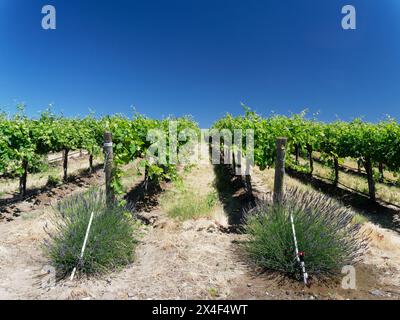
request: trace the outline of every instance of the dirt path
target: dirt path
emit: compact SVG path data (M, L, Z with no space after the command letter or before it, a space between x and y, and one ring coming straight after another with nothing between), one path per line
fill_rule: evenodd
M164 217L162 213L154 211L151 216L156 219L153 226L148 230L136 252L136 262L121 272L110 275L106 280L91 280L78 283L64 292L63 298L77 298L79 292L79 298L89 297L99 299L204 299L216 297L226 298L231 292L230 285L243 271L235 264L232 250L230 237L219 232L215 224L206 220L191 221L187 223L178 224Z
M120 272L113 273L102 279L79 280L74 282L62 281L49 288L41 288L44 274L42 270L47 262L40 248L46 235L43 230L52 211L44 209L33 211L7 224L0 224L0 299L94 299L188 299L225 298L232 294L231 289L245 272L245 266L237 258L234 245L235 235L227 234L221 231L221 214L215 213L218 219L202 219L180 222L168 218L158 207L148 213L141 213L153 223L145 228L143 237L137 249L135 262ZM197 188L208 189L213 179L212 166L194 169L190 177L192 182L196 181Z
M148 212L139 213L151 223L144 228L143 235L137 248L135 262L123 270L98 279L83 279L72 282L65 280L53 285L47 286L45 280L49 279L43 267L48 263L40 248L46 235L42 228L48 221L52 211L48 206L25 213L10 223L0 223L0 299L235 299L363 299L399 298L392 283L384 287L381 282L377 282L373 268L365 264L359 269L360 285L358 290L341 290L339 284L324 285L317 284L310 288L305 288L299 283L272 275L262 275L250 266L238 251L238 244L244 236L227 230L229 218L225 205L221 204L215 208L215 212L211 217L179 222L170 218L157 206ZM187 182L203 194L211 190L214 177L213 167L209 165L202 165L187 175ZM255 192L263 183L258 176L253 178ZM233 198L243 196L242 190L234 190ZM377 290L378 295L371 295L370 290ZM87 186L83 186L73 191L84 190ZM238 199L237 206L245 205ZM230 208L234 211L239 208Z

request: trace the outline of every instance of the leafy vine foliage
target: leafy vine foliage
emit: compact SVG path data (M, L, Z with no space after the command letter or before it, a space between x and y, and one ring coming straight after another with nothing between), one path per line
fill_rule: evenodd
M177 167L177 162L170 159L171 153L166 151L166 159L161 163L152 161L147 155L150 148L155 142L152 138L151 130L164 137L159 141L165 141L165 145L158 147L169 150L174 135L169 132L171 122L176 123L176 129L178 133L189 128L199 133L199 126L190 117L172 118L168 118L161 120L151 119L147 118L137 113L132 120L120 115L105 118L102 120L105 129L111 131L113 139L114 149L113 147L114 157L114 177L112 185L115 192L122 193L121 177L122 175L121 166L135 159L141 159L140 166L144 168L146 185L150 182L157 183L162 180L174 180L178 178ZM177 150L187 142L177 140ZM158 139L163 137L154 137Z
M116 194L122 193L121 179L122 173L120 166L136 159L141 158L140 164L146 169L146 179L154 181L177 179L176 163L169 164L168 158L166 164L153 163L147 159L146 154L153 142L149 138L149 131L154 128L166 135L166 148L170 145L169 124L172 120L177 124L178 132L186 128L198 130L198 126L191 118L187 117L172 119L156 120L137 114L131 119L121 115L108 116L101 118L97 118L92 114L84 118L68 118L54 114L48 110L42 113L39 118L31 119L25 115L23 106L19 106L17 114L10 116L4 113L0 113L0 176L11 175L20 177L20 192L23 197L26 192L26 186L29 164L35 156L46 155L53 152L63 152L64 156L63 166L64 170L64 180L67 181L68 157L69 151L86 150L89 155L89 171L93 172L93 157L101 154L104 140L103 136L105 131L112 131L114 146L114 172L112 186ZM177 149L186 142L179 141Z
M279 115L275 115L266 118L259 115L245 107L245 114L234 118L230 113L213 124L215 129L242 129L243 137L243 145L245 145L245 129L254 129L254 160L256 165L263 169L273 165L276 156L275 145L277 137L288 137L288 151L297 155L298 150L306 151L310 162L308 170L312 175L313 165L313 152L319 152L322 157L331 160L337 172L339 160L349 157L359 160L364 165L368 177L370 198L375 201L375 181L372 167L378 164L382 170L383 165L393 171L400 171L400 126L394 119L390 118L375 124L365 122L360 119L356 119L350 122L338 121L330 123L324 123L315 119L307 119L305 112L288 117ZM299 170L303 169L291 157L287 157L287 165Z

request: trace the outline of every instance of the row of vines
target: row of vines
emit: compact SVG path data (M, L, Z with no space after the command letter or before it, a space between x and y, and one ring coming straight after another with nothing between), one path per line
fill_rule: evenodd
M121 166L135 159L142 158L141 164L145 169L145 179L170 180L177 176L176 166L169 158L162 164L148 161L145 155L154 142L149 135L150 130L157 129L167 138L165 148L170 146L170 120L174 120L177 125L177 133L187 128L198 130L197 124L189 117L159 120L152 119L136 114L132 119L121 115L107 116L100 118L90 115L84 118L68 118L46 111L35 119L27 117L22 108L14 116L0 114L0 176L11 175L20 177L20 193L25 196L28 171L29 166L37 157L57 152L63 152L63 178L66 182L68 175L68 154L75 150L86 150L89 155L89 170L93 171L93 157L101 153L105 131L111 131L114 145L114 158L113 187L116 193L122 192L120 181ZM289 152L296 155L296 161L287 156L287 165L296 168L298 156L302 152L307 152L309 160L308 173L313 174L313 154L318 152L320 157L331 163L335 171L335 183L338 183L339 164L343 158L350 157L355 159L363 165L367 174L370 198L376 201L374 167L378 166L382 175L383 168L396 172L400 171L400 126L393 118L374 124L357 119L351 122L337 121L330 123L324 123L314 119L307 119L304 113L289 117L277 115L265 118L246 108L245 115L236 117L228 115L216 122L213 127L220 130L225 129L231 130L242 129L244 145L246 140L246 129L254 130L254 162L262 169L272 165L276 156L275 140L278 136L287 137ZM177 149L186 142L179 141Z
M18 176L20 181L20 193L23 197L26 193L28 169L35 158L52 153L63 152L63 178L66 182L68 178L68 156L71 151L80 150L86 150L89 155L89 171L93 172L93 157L102 153L105 131L111 131L114 145L114 170L112 187L117 194L121 192L120 178L122 173L120 166L138 158L142 158L141 164L145 169L147 179L173 179L176 174L176 165L162 165L147 162L145 155L152 142L148 137L149 130L157 129L165 133L167 138L169 119L160 120L150 119L137 113L132 119L121 115L107 116L100 118L90 115L84 118L68 118L54 114L49 111L44 112L36 119L29 118L24 112L23 108L19 108L19 112L12 116L5 114L0 114L0 176ZM186 127L197 129L197 124L188 117L174 119L180 129Z
M309 163L308 170L312 176L314 165L313 153L318 152L322 158L330 160L335 171L335 184L338 184L339 170L339 164L341 159L349 157L355 159L364 166L368 179L369 195L372 200L376 200L375 180L373 167L378 166L382 175L384 167L397 173L400 169L400 125L393 119L389 118L384 121L374 124L357 119L350 122L338 121L330 123L324 123L314 119L306 119L305 112L289 117L278 115L265 118L246 108L245 115L234 117L228 114L213 125L215 129L242 129L244 145L245 143L245 129L254 130L254 160L256 165L263 169L270 166L274 163L276 155L276 137L288 137L288 152L296 155L297 160L301 150L308 154ZM296 168L297 161L287 156L287 165Z

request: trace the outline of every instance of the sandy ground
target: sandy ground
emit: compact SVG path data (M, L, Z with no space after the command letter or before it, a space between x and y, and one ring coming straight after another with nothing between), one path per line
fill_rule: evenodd
M166 216L157 205L151 211L138 213L151 223L143 228L143 235L137 248L135 261L122 271L113 273L103 278L79 279L72 282L68 280L52 283L52 276L47 274L48 262L42 251L43 240L46 236L43 227L50 221L51 209L46 200L65 197L69 193L82 191L90 185L103 183L101 171L91 177L85 178L79 186L74 184L64 186L63 191L54 190L56 197L50 195L35 205L29 204L13 221L0 220L0 299L396 299L400 298L399 267L399 234L368 224L365 228L372 228L374 240L365 262L357 267L357 290L342 290L339 283L316 283L307 289L300 283L273 275L261 274L249 264L240 252L238 244L243 239L243 235L228 231L227 218L222 205L217 208L212 218L178 222ZM187 177L191 184L197 188L199 193L206 193L211 187L214 177L212 165L205 165L194 169ZM269 192L262 188L261 179L255 174L252 181L257 192Z
M0 299L7 299L94 299L152 299L156 298L167 299L195 299L219 297L226 298L232 293L230 289L236 279L245 273L245 265L237 259L232 244L234 236L221 232L218 222L208 219L202 219L180 223L171 219L156 208L150 212L140 214L153 223L142 230L144 234L137 249L135 262L122 271L109 275L103 279L77 280L73 282L62 281L53 286L42 285L50 278L45 274L47 261L40 248L46 235L43 229L51 214L50 209L37 209L9 223L0 224ZM208 167L209 173L196 169L194 177L199 187L207 188L213 181L212 168Z

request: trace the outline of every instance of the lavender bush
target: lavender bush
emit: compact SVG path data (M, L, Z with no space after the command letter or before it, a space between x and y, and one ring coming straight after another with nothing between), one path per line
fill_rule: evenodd
M344 265L352 265L358 262L368 245L367 236L360 233L361 225L353 223L354 213L335 200L316 192L303 192L296 189L288 189L281 205L274 205L270 199L259 203L256 207L247 213L245 219L245 231L249 236L244 246L250 257L260 266L269 270L279 271L299 278L300 269L296 260L293 236L290 220L290 212L293 215L299 250L305 253L305 262L308 273L312 275L318 275L331 276L339 272Z
M56 269L59 277L64 277L72 272L73 268L77 267L78 274L100 274L117 269L133 261L138 226L137 221L133 216L131 208L114 203L112 206L106 207L106 196L104 191L97 189L92 189L87 192L71 196L58 204L56 208L56 214L53 220L54 230L48 231L49 237L46 241L45 246L52 263ZM83 259L80 259L80 255L91 212L95 212Z

